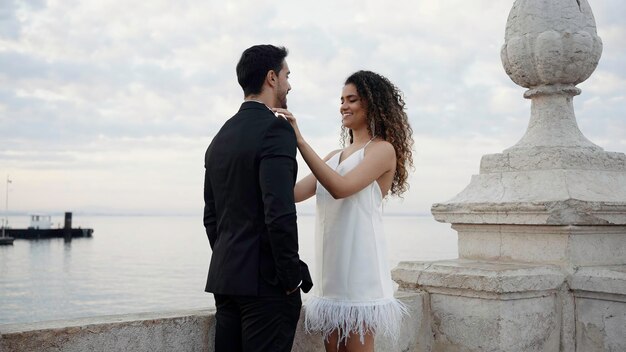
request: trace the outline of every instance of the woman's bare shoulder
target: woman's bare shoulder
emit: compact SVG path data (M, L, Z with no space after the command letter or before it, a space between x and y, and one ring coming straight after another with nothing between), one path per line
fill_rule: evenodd
M366 152L373 152L378 155L391 156L395 157L395 149L391 143L382 139L376 139L369 144L366 149Z

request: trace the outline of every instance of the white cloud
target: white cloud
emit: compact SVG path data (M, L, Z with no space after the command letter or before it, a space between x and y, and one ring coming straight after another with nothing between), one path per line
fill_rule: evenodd
M59 211L59 207L129 211L156 211L191 212L201 209L202 163L204 149L223 122L236 112L243 97L235 77L235 66L241 52L252 44L269 43L288 46L292 88L288 102L313 146L323 155L339 146L339 96L344 79L355 70L370 69L386 75L403 91L416 140L415 173L411 176L412 188L403 201L389 200L387 210L427 212L431 204L449 199L464 188L472 174L477 172L481 155L500 152L521 138L528 122L530 101L521 98L525 89L514 85L502 70L499 53L511 3L491 0L461 1L322 1L312 2L238 1L158 0L143 2L82 0L6 1L0 10L0 174L12 173L14 209ZM584 93L574 100L581 130L593 141L609 150L624 151L626 130L624 113L626 26L623 21L624 4L618 0L592 2L605 49L596 73L580 86ZM307 167L300 161L302 177Z
M489 100L488 104L491 111L496 114L502 116L519 116L521 111L530 111L530 104L528 100L523 99L523 93L526 89L517 89L510 87L496 86L489 90ZM530 114L524 114L524 116L529 115Z
M623 72L619 73L615 72L611 72L604 70L596 70L588 80L581 85L581 89L584 89L584 93L586 94L598 96L613 96L624 95L626 90L626 76Z

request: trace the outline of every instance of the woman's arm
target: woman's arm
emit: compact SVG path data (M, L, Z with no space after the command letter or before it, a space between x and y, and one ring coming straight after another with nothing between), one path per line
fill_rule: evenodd
M392 145L385 141L379 142L375 142L369 145L363 161L353 169L345 175L341 175L327 165L324 160L320 158L305 140L299 130L296 119L288 110L278 109L292 125L296 134L298 147L303 158L317 179L335 199L344 198L352 195L363 189L386 173L395 170L395 161L396 163L395 151Z
M373 143L369 145L363 161L345 175L341 175L327 165L313 150L303 138L298 138L298 147L300 152L308 166L319 181L335 199L344 198L352 195L358 192L382 176L382 175L395 169L395 151L390 143L386 142L381 142Z
M306 200L315 195L317 182L317 179L313 173L310 173L309 175L297 182L295 186L294 191L295 203L300 202ZM323 159L325 163L328 160L334 155L341 150L335 150Z
M315 194L316 190L316 186L317 180L313 174L311 173L301 180L297 182L294 188L294 198L296 203L306 200L310 198Z

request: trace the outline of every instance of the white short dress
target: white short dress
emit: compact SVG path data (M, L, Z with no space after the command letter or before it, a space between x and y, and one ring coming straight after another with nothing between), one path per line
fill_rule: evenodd
M365 333L371 332L388 336L393 340L397 339L403 315L408 313L406 307L394 297L394 289L387 257L382 218L382 193L379 184L375 181L357 193L344 199L334 199L318 181L316 193L316 266L313 291L305 303L305 329L310 332L321 332L326 339L332 331L339 329L341 342L352 333L359 333L362 341ZM365 151L368 144L339 163L341 153L337 153L326 163L340 174L345 175L363 160Z

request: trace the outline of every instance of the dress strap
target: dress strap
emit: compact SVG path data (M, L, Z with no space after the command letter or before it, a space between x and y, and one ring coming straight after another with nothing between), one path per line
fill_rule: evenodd
M364 149L376 138L375 136L367 142L362 148L363 149Z

